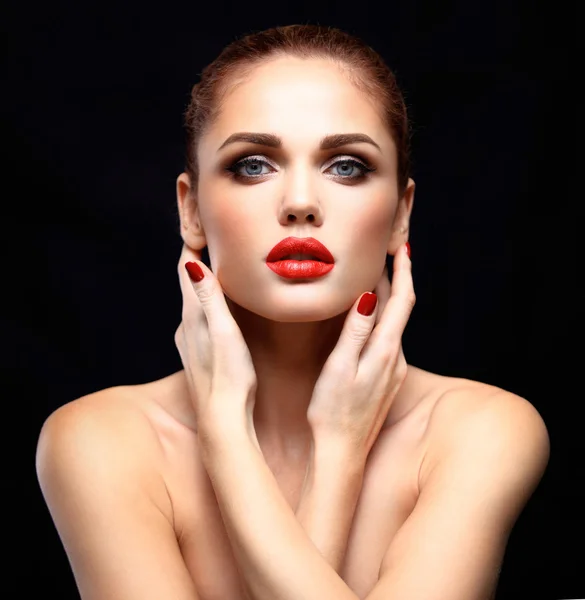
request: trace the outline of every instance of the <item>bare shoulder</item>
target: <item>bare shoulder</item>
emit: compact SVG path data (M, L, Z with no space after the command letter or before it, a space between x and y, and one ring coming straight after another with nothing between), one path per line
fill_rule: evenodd
M69 560L81 598L89 600L108 598L140 598L146 600L160 598L192 599L197 597L193 581L182 556L175 528L171 501L162 474L162 453L157 435L143 407L145 396L140 392L141 386L122 386L94 393L68 403L54 411L44 422L37 444L36 469L42 493Z
M157 433L145 407L147 397L141 390L142 386L116 386L89 394L67 403L57 409L45 420L38 438L36 454L36 468L39 475L47 461L47 456L76 449L80 460L87 464L95 464L93 456L99 453L103 458L103 465L107 464L109 469L134 472L137 485L149 493L150 498L167 518L172 522L172 508L163 477L163 458Z
M429 426L437 437L444 439L450 438L454 432L464 430L468 427L479 427L487 430L491 427L506 428L529 434L536 433L548 440L546 426L540 414L530 401L518 395L495 386L473 380L458 378L448 378L451 383L445 388L435 404L430 419Z
M549 441L547 429L539 413L528 400L505 390L479 382L414 371L432 392L427 397L431 399L425 411L425 451L418 469L418 495L415 506L392 540L382 561L379 581L372 597L381 598L393 593L400 597L449 598L493 598L509 535L517 519L542 477L549 458Z
M74 433L81 428L86 428L88 433L92 430L106 432L111 434L112 440L124 440L130 448L137 443L143 446L148 440L152 442L155 438L154 433L145 412L140 407L140 386L116 386L88 394L63 405L51 413L43 425L39 439L42 440L54 429L65 435L70 431Z
M476 381L459 378L448 378L449 382L435 402L429 416L428 429L429 447L420 471L420 483L421 487L440 462L453 461L461 463L465 460L477 463L484 458L495 464L497 458L506 461L516 461L517 468L526 477L532 477L537 484L546 468L550 452L550 442L547 428L540 414L530 401L518 395L495 386Z

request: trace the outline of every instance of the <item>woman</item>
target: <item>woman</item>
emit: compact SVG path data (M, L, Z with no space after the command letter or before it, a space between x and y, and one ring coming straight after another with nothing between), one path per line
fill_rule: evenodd
M45 498L65 548L83 599L357 599L486 600L494 595L509 533L545 470L549 453L548 430L529 401L488 384L429 373L406 363L400 341L414 303L408 235L415 185L409 177L409 138L406 108L392 73L377 54L363 42L337 29L298 25L267 30L231 43L203 73L186 113L188 136L186 170L177 178L177 201L183 247L178 269L183 301L182 321L174 337L185 369L145 385L113 387L59 407L44 423L37 449L37 472ZM200 260L203 247L208 247L212 271ZM392 286L385 264L387 254L393 257Z

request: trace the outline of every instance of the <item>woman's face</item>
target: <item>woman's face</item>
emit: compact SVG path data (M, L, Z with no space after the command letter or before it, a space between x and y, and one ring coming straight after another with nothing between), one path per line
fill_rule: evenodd
M384 268L386 254L396 251L398 226L408 225L411 202L397 213L399 207L396 148L390 134L367 97L353 86L331 62L324 60L305 60L288 57L273 60L255 69L243 83L229 92L217 121L199 142L198 155L200 177L196 197L200 223L203 228L211 265L225 293L232 301L250 311L273 321L292 322L325 320L348 310L362 292L374 290ZM266 265L267 255L276 243L288 236L316 238L328 248L335 260L335 267L324 277L308 280L284 279ZM229 137L238 132L269 133L281 139L281 147L274 147L239 141L222 146ZM333 134L357 134L365 134L380 147L362 142L320 150L320 139ZM237 163L247 157L255 158L250 164Z

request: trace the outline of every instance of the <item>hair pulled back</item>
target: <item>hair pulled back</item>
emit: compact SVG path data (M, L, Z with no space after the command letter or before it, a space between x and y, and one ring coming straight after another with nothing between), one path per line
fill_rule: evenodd
M350 82L367 95L389 129L397 149L397 175L399 194L403 195L410 173L410 132L406 106L394 74L379 54L359 38L336 28L309 24L298 24L271 28L263 31L251 33L230 43L213 62L203 69L199 82L192 87L190 101L184 114L186 134L186 162L185 169L195 190L199 177L197 150L201 137L213 124L221 112L222 103L229 92L245 81L250 72L258 65L268 60L288 56L304 59L329 59L347 76Z

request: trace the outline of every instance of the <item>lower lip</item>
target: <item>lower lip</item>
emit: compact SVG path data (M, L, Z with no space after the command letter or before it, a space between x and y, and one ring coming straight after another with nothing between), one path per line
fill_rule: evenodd
M293 279L318 278L330 272L334 268L334 263L328 263L312 260L289 260L291 259L266 263L269 268L280 276L286 278Z

